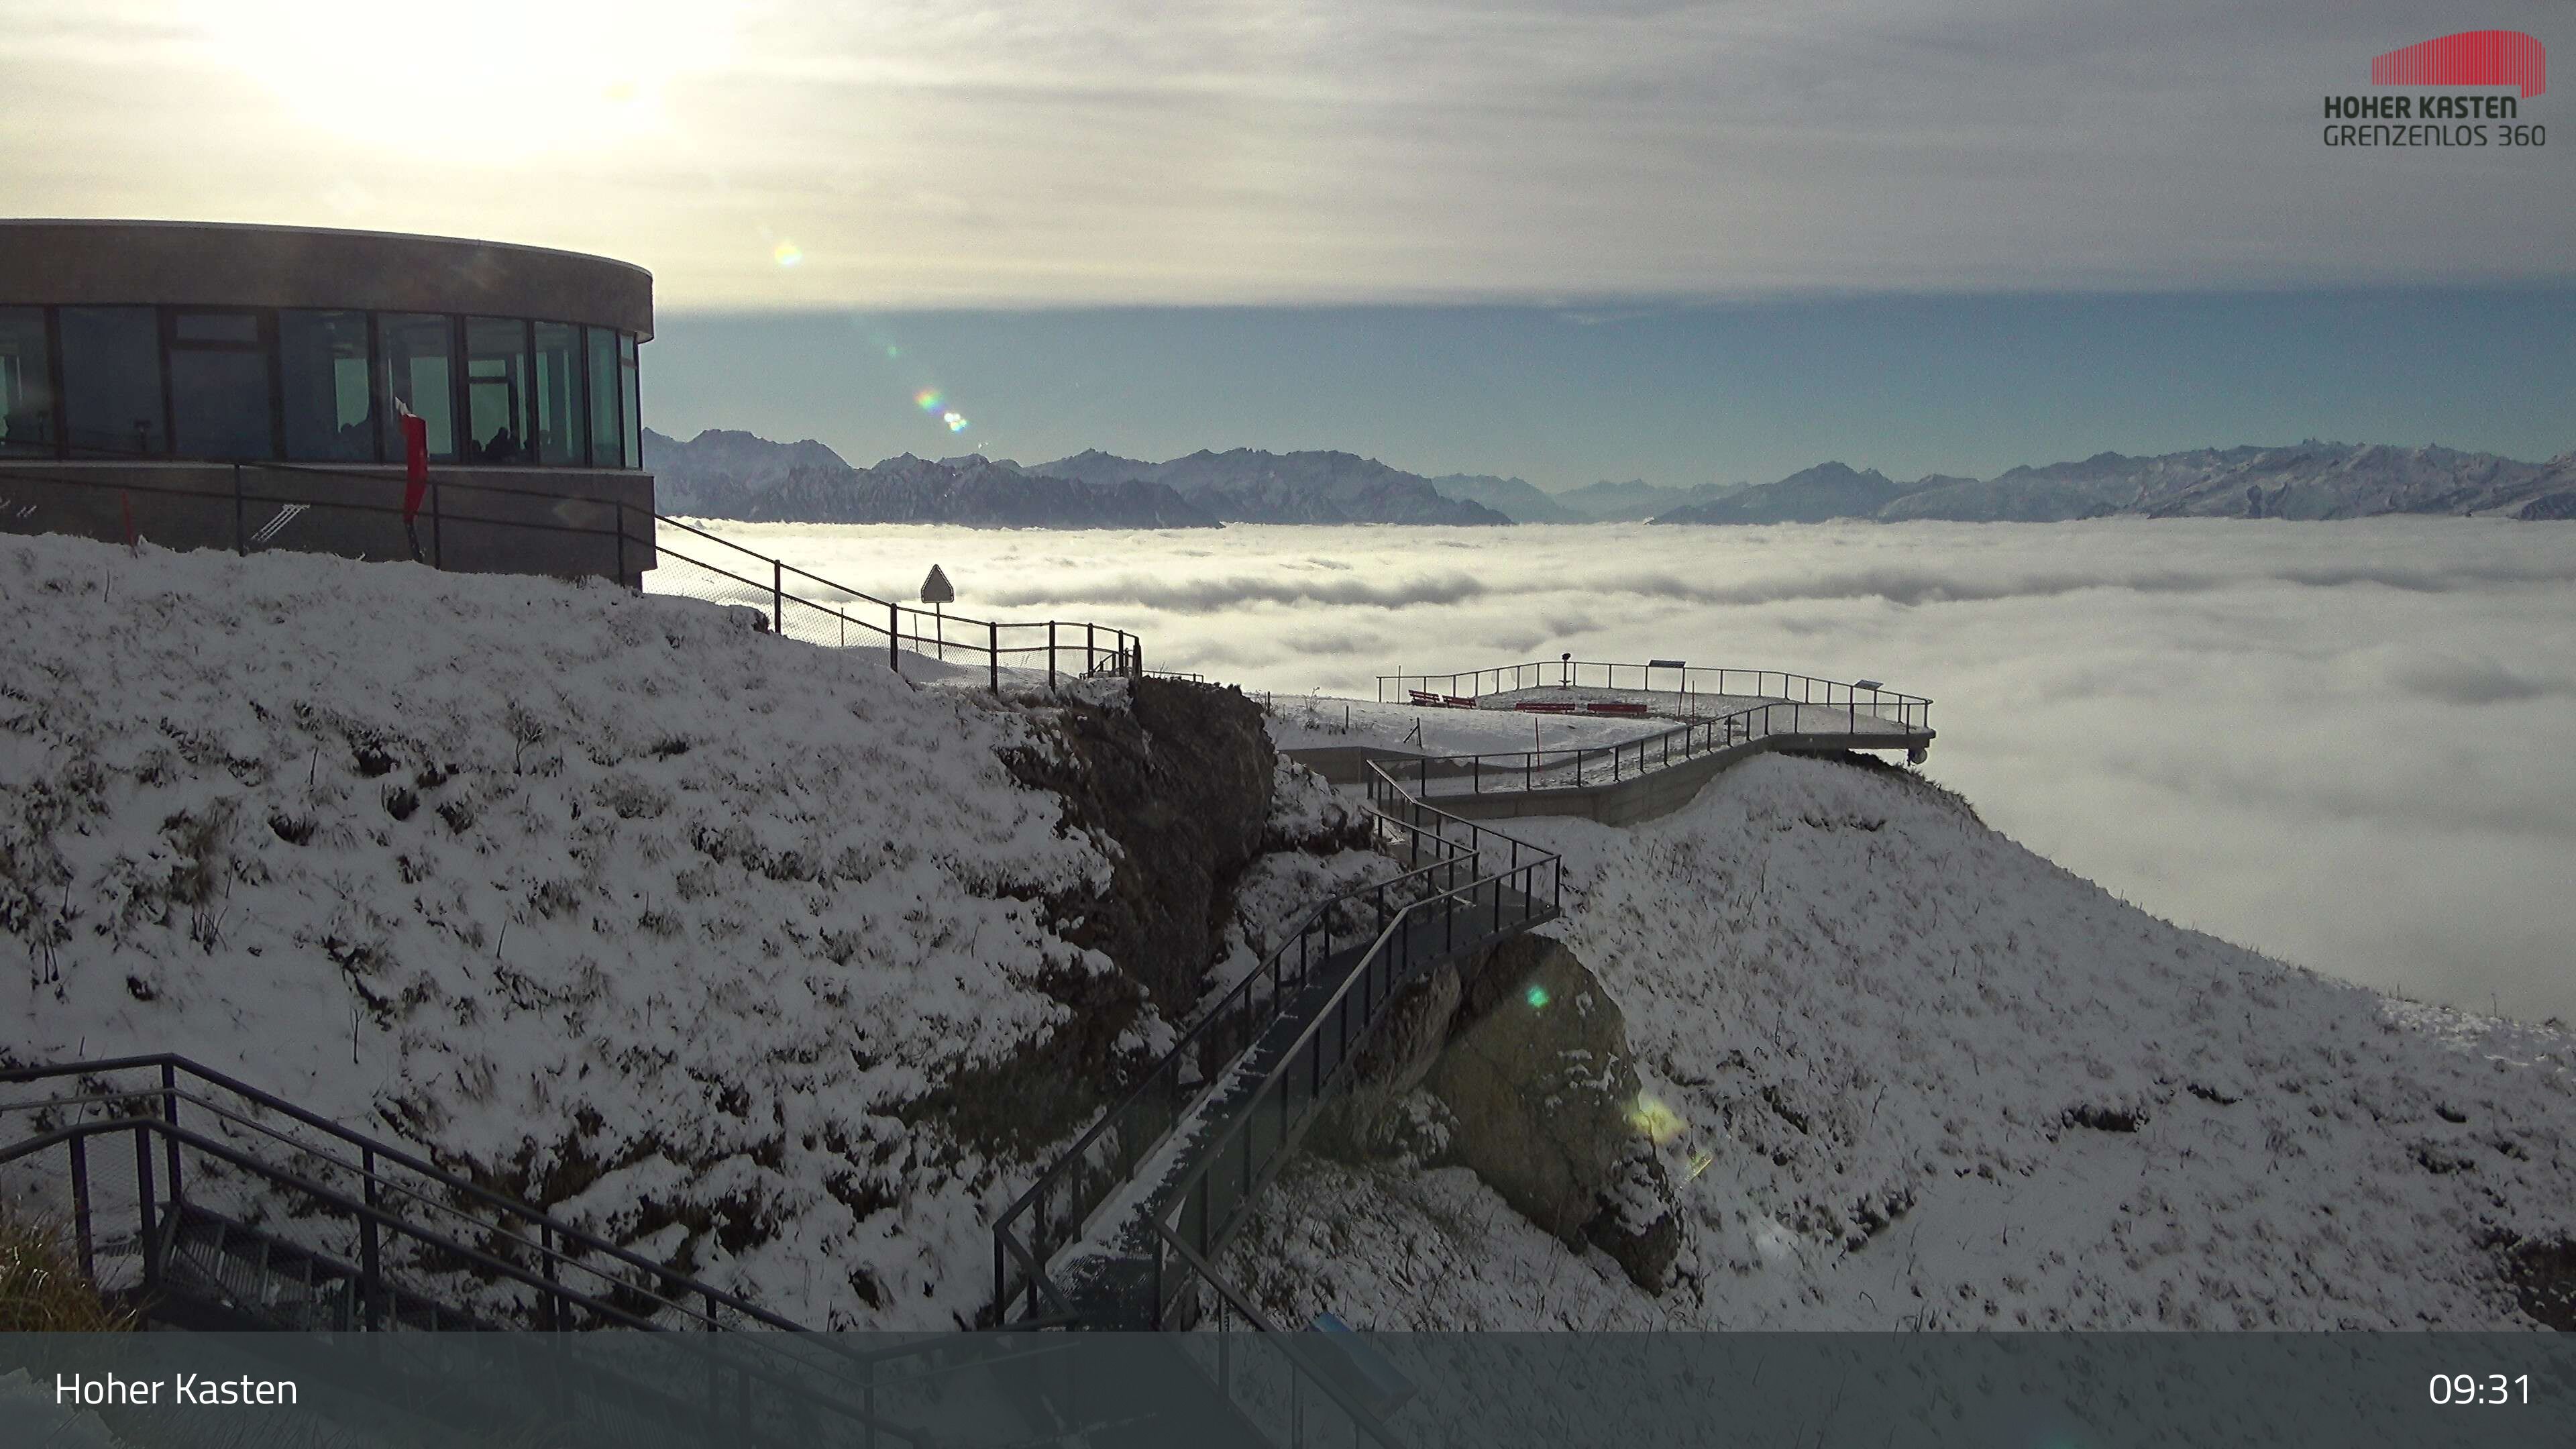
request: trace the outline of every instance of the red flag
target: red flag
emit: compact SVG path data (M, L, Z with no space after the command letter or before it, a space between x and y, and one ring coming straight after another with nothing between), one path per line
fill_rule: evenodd
M404 518L407 525L415 520L425 495L428 472L428 452L426 420L397 404L405 446L407 479L404 501Z

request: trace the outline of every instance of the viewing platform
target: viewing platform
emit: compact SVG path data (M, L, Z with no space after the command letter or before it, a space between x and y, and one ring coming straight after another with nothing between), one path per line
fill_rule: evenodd
M1635 664L1567 659L1451 674L1379 676L1378 695L1384 703L1434 710L1598 719L1633 718L1642 732L1616 741L1570 747L1440 753L1381 744L1315 745L1286 751L1336 784L1362 784L1372 763L1421 797L1467 819L1566 814L1616 825L1652 819L1680 808L1715 774L1746 757L1767 752L1903 751L1910 762L1921 763L1936 735L1928 720L1931 701L1867 679L1849 683L1770 669L1696 668L1672 660Z

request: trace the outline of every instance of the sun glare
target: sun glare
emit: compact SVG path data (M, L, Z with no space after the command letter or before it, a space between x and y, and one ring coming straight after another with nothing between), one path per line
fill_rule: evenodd
M199 27L222 62L255 79L279 98L300 122L353 141L471 163L479 150L497 164L602 145L664 128L666 91L674 80L722 65L732 53L738 6L728 0L453 0L430 11L344 0L205 0L194 6Z

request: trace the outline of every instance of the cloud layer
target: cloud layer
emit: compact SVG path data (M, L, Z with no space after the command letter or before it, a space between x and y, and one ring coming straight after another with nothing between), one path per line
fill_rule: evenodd
M2335 975L2468 1007L2576 1020L2576 898L2564 886L2576 848L2576 667L2576 528L2466 520L2385 519L2317 526L2198 522L1679 529L1641 526L1491 530L1234 528L1198 537L737 526L727 533L861 589L904 591L934 561L956 582L960 614L1092 618L1141 630L1151 663L1267 690L1372 695L1378 673L1459 670L1532 658L1666 658L1879 679L1937 700L1931 774L1965 791L1997 827L2161 914Z

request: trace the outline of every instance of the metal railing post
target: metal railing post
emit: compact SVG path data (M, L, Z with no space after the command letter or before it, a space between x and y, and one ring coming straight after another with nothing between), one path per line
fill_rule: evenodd
M1058 668L1057 649L1057 622L1051 619L1048 623L1048 683L1051 691L1057 687Z
M540 1327L550 1331L562 1331L565 1327L564 1306L558 1293L549 1293L541 1298ZM540 1224L541 1275L550 1287L557 1283L551 1224Z
M368 1329L372 1330L384 1327L385 1310L379 1226L374 1213L381 1205L373 1148L362 1149L363 1199L370 1212L362 1217L360 1226L363 1310Z
M171 1200L175 1206L182 1198L181 1163L178 1141L174 1133L166 1139L164 1156ZM164 1120L174 1128L178 1125L175 1065L165 1061L161 1067L162 1084L162 1113Z
M73 1136L68 1143L77 1251L84 1278L96 1282L90 1198L86 1158L86 1136Z
M889 616L888 634L889 668L895 672L900 673L899 656L900 632L899 615L899 605L889 602L888 606Z
M158 1292L160 1274L159 1257L159 1235L148 1127L138 1125L134 1131L140 1219L140 1245L142 1252L143 1286L147 1296Z
M999 665L998 632L998 623L988 621L988 667L990 687L993 693L998 694L999 685L998 674Z
M773 558L773 633L783 635L783 561Z

